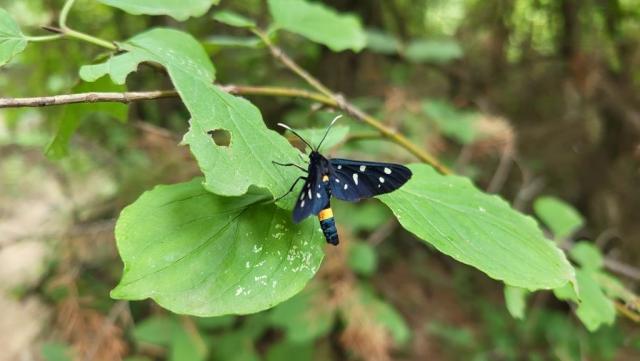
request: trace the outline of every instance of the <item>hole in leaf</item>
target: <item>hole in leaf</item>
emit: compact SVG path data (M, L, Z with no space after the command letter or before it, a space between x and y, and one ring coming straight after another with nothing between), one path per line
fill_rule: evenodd
M230 146L231 140L231 134L228 130L222 129L215 129L207 132L211 137L216 145L218 146L222 146L226 147Z

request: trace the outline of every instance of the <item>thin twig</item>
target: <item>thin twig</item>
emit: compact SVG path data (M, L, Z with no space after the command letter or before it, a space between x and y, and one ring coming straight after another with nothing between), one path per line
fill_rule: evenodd
M281 49L273 44L266 33L257 29L252 30L265 44L269 49L272 55L284 65L307 82L311 86L335 102L335 106L357 119L367 124L380 132L380 134L398 144L422 161L431 165L443 174L453 174L446 166L442 164L432 155L412 142L394 129L390 128L377 119L363 111L345 99L343 96L332 91L301 67Z
M635 280L636 281L640 281L640 269L627 264L623 263L611 258L604 258L604 266L611 271L625 276Z
M155 90L151 91L127 92L94 92L23 98L0 98L0 108L31 107L37 107L81 103L112 102L124 103L128 103L136 101L151 100L175 97L179 95L175 90ZM290 97L303 98L319 102L331 106L335 106L334 102L321 94L301 89L269 86L264 87L252 86L228 85L221 85L220 88L232 94L248 95L286 96Z

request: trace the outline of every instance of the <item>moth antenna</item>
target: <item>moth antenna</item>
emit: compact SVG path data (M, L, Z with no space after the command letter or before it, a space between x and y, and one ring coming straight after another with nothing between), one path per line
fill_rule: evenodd
M340 114L334 118L328 127L321 141L316 149L317 152L326 138L329 132L332 127L336 122L336 121L342 117L342 115Z
M290 131L291 132L306 144L309 148L313 150L314 148L314 147L310 145L307 141L294 130L292 128L285 124L281 123L277 123L277 125L281 127Z

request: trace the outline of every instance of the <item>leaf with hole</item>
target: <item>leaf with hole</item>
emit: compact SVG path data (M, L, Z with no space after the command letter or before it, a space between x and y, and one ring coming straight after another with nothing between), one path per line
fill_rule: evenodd
M18 25L6 10L0 8L0 67L6 64L15 56L23 51L27 45L27 39L21 31Z
M514 210L503 200L497 196L487 194L479 190L466 178L457 176L442 176L429 166L418 164L410 166L413 176L410 181L397 191L377 197L393 211L402 226L440 251L463 263L473 266L493 278L514 286L533 290L559 287L574 279L574 271L563 252L550 241L544 237L535 220Z
M167 15L172 17L177 20L182 21L186 20L190 17L198 17L204 15L213 4L218 4L220 0L97 0L102 3L117 8L134 15Z
M118 250L125 266L121 281L112 292L112 298L135 300L151 298L164 307L174 312L202 316L254 313L269 308L289 298L300 291L317 270L323 257L324 242L315 220L311 219L298 225L292 224L290 212L278 208L272 203L263 203L269 197L263 192L252 191L241 197L222 197L206 191L201 184L201 179L195 179L190 182L157 187L145 193L131 205L124 209L117 222L115 232Z
M353 15L340 14L321 3L302 0L268 0L269 8L275 22L275 26L300 35L312 41L325 45L334 51L341 51L349 49L359 52L366 44L366 36L359 19Z
M299 152L277 133L267 128L258 109L245 99L227 93L212 83L214 79L214 68L200 44L191 35L175 30L158 28L138 35L121 45L127 53L117 55L104 63L83 67L80 74L85 80L94 80L108 73L116 83L124 83L126 77L142 60L158 63L166 68L176 89L191 115L190 128L182 141L189 146L205 176L205 188L214 193L224 195L242 195L253 185L268 189L274 198L284 194L294 178L301 174L293 168L275 167L271 161L286 163L297 161ZM228 133L230 144L218 145L210 132L218 130ZM292 194L277 203L284 208L291 209L296 195Z

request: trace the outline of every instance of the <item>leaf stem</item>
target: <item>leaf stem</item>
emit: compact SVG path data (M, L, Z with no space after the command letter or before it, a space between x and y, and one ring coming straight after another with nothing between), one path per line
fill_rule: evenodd
M49 28L53 31L57 31L64 36L66 36L87 42L102 47L112 50L118 50L118 46L114 43L88 34L77 31L71 28L67 25L67 21L69 13L75 2L75 0L67 0L64 4L59 16L58 20L58 24L61 29Z
M64 36L61 34L52 34L52 35L32 36L25 36L25 39L30 42L44 42L54 40L56 40Z
M273 57L277 59L293 72L299 76L315 89L331 100L332 105L344 111L375 129L384 137L389 139L404 148L419 159L424 162L429 164L438 170L441 174L453 174L450 169L438 161L435 157L425 150L413 143L403 135L395 130L385 125L379 120L363 111L345 99L342 95L335 93L301 67L281 49L272 43L268 36L264 31L257 29L251 29L265 44L269 49Z

